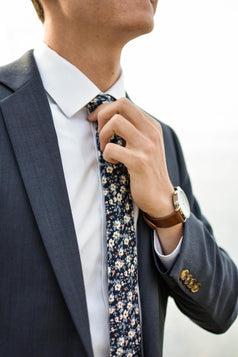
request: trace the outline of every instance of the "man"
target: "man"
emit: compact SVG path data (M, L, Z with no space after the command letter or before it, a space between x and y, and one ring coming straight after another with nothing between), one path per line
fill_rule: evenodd
M170 128L146 114L126 98L120 66L121 50L128 41L152 30L157 1L141 0L102 1L85 0L34 0L34 4L40 18L44 24L45 44L28 53L24 57L0 70L0 136L1 243L0 296L1 318L0 356L10 357L124 356L162 356L163 331L168 295L172 296L180 309L198 325L216 334L227 330L237 316L238 274L235 265L224 251L217 246L210 226L202 214L193 194L178 140ZM119 206L124 216L123 222L113 217ZM110 140L115 134L123 139L124 145ZM128 192L128 201L121 203L124 191ZM123 234L123 249L116 250ZM116 176L124 185L113 184ZM128 173L130 178L130 191L126 187ZM126 287L129 280L133 289L133 293ZM130 208L130 192L133 198L133 209ZM96 146L96 136L99 141L101 151ZM127 251L128 241L134 248ZM100 184L105 185L109 179L110 189ZM112 190L112 198L107 198Z

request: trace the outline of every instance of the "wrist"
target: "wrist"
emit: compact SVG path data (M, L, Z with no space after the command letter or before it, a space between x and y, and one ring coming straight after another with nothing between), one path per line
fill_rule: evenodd
M172 185L171 187L167 192L163 192L163 196L161 193L159 196L159 203L157 199L152 207L144 212L147 215L154 218L163 217L168 215L174 212L174 208L173 199L174 189Z
M184 234L184 228L183 223L181 223L168 228L158 228L157 226L156 230L161 247L164 255L168 255L172 253L175 250Z
M144 212L144 218L146 222L152 229L161 228L167 228L183 223L189 218L190 214L190 210L189 203L185 194L183 190L182 190L179 186L174 188L174 192L172 196L173 210L172 212L164 216L156 217Z

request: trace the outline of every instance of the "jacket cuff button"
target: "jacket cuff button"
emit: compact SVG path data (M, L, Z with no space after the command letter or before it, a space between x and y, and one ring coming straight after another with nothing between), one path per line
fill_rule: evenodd
M188 275L189 275L189 270L185 269L184 271L183 269L180 275L180 280L185 281L186 280Z

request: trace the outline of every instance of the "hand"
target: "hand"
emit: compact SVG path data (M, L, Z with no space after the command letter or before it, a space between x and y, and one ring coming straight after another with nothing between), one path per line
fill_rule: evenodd
M161 125L154 119L145 113L126 98L122 98L117 101L101 105L87 117L91 121L98 121L98 127L100 143L104 159L109 162L114 163L122 162L127 167L130 178L131 191L133 199L139 208L143 211L154 217L162 217L167 215L174 210L172 201L173 189L168 173L166 163L163 136ZM116 134L124 139L126 143L125 147L110 142L111 137Z

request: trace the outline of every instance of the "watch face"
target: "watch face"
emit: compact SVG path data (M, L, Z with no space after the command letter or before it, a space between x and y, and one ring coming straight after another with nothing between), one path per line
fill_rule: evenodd
M187 198L183 190L179 187L177 189L177 201L179 208L180 206L180 211L182 211L182 213L186 219L189 218L190 214L190 206Z

